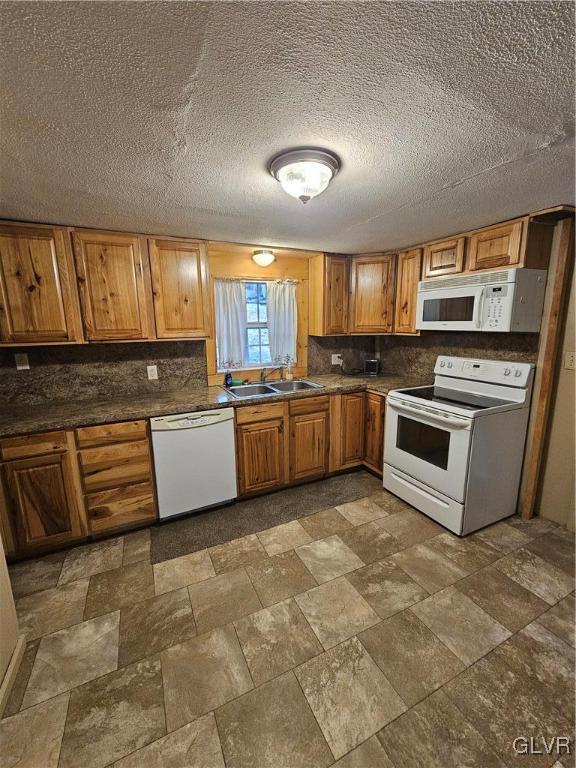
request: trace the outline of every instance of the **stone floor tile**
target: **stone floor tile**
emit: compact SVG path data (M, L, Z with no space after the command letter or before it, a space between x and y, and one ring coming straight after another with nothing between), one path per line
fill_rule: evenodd
M414 508L401 499L397 497L385 490L381 490L373 494L369 497L372 501L379 505L388 515L393 515L403 511L414 511Z
M531 540L525 533L506 522L499 522L473 534L470 538L475 541L480 541L491 546L503 554L507 554L526 545Z
M372 737L346 755L334 764L333 768L396 768L388 757L376 736Z
M219 545L213 547L208 550L216 573L219 574L228 571L232 571L250 565L267 558L268 556L256 534L251 534L244 537Z
M89 583L88 579L80 580L58 587L28 595L16 601L16 606L20 631L26 635L29 641L82 621Z
M72 691L62 744L59 768L101 768L165 735L166 731L163 702L161 662L157 658L150 658L91 681Z
M517 515L506 519L507 523L531 538L534 538L553 531L559 528L558 524L551 520L536 516L528 520L524 520Z
M525 589L496 568L491 566L478 571L454 584L458 590L469 597L498 622L513 632L517 631L548 609L548 604L531 592Z
M465 719L441 689L411 709L385 728L378 734L378 738L395 765L404 768L483 768L507 768L491 748L490 740L484 740L469 721Z
M4 709L3 717L7 717L20 711L30 676L33 668L36 655L40 643L40 639L35 640L27 643L19 667L16 677L14 681Z
M315 578L318 583L322 583L362 567L364 563L350 548L346 546L338 535L328 537L297 548L295 551Z
M359 525L339 534L341 539L361 560L367 564L381 560L398 551L400 546L397 540L387 532L381 528L374 522Z
M335 509L326 509L298 520L313 540L321 539L341 532L352 527L352 523L344 517Z
M22 705L25 708L39 703L117 669L118 657L119 611L86 621L43 637L39 646Z
M9 572L12 591L15 599L35 592L52 588L57 585L66 553L61 551L46 556L9 565Z
M517 633L448 684L443 689L460 711L475 727L505 763L533 768L546 768L556 757L530 754L515 756L513 752L513 740L520 735L538 735L546 738L573 733L574 660L572 648L535 622Z
M438 591L452 584L468 574L466 570L425 543L415 545L392 556L393 560L410 576L430 593Z
M495 567L512 579L535 594L550 605L554 604L571 592L574 587L574 581L572 577L552 564L526 549L520 549L495 563Z
M75 548L69 551L64 561L60 575L58 584L63 585L81 579L85 579L95 574L120 567L123 559L123 537L88 544Z
M429 593L406 573L391 559L387 559L380 562L374 563L347 575L347 580L351 583L379 616L384 619L428 597Z
M216 717L227 768L326 768L333 763L333 757L298 683L293 672L287 672L282 676L264 684L239 698L228 703L216 711Z
M409 609L430 629L435 633L446 646L467 665L472 664L510 636L510 632L479 607L476 603L453 587L448 587Z
M208 550L202 550L184 556L158 563L153 565L155 592L158 595L205 580L216 575Z
M166 650L161 654L167 727L170 732L211 711L251 689L254 686L233 626L219 628Z
M407 548L431 538L443 532L445 530L429 518L411 508L408 508L380 519L377 524L397 539L402 548Z
M335 758L339 758L363 742L407 709L402 700L356 637L301 665L295 672L301 686Z
M85 618L92 618L147 599L154 596L154 586L152 566L145 562L138 562L100 573L91 577L86 601Z
M146 528L124 535L123 565L143 561L150 562L150 546L151 542L150 535L150 528Z
M209 713L127 756L114 764L114 768L225 768L220 742L213 713Z
M222 626L253 612L257 611L262 607L257 594L244 568L242 568L235 571L227 572L196 584L190 585L188 589L197 627L198 633L204 633L218 626Z
M290 599L257 612L235 622L236 631L254 681L257 686L303 663L314 656L324 652L322 647L294 600Z
M296 596L296 601L325 649L329 648L381 621L378 616L361 596L345 578L340 578L310 590L303 594Z
M501 557L501 553L489 544L469 537L463 538L448 532L444 532L426 542L426 546L438 552L468 573L471 573L485 567Z
M525 548L549 562L573 578L575 573L575 541L574 534L566 536L561 528L538 537L532 540Z
M0 721L0 763L3 768L58 768L59 755L69 701L69 692L59 696Z
M576 647L575 636L575 599L573 594L569 594L537 619L537 623L543 626L564 641L573 647Z
M355 526L370 522L376 519L382 518L388 514L382 507L370 498L368 497L336 506L335 509Z
M310 536L302 526L299 521L296 520L268 529L257 534L268 555L271 556L280 554L301 545L311 542L312 538Z
M465 666L410 610L397 614L360 634L359 639L372 658L377 664L408 706L412 706L427 696L463 670Z
M317 586L314 578L294 551L290 551L279 555L262 560L252 565L247 566L246 570L263 606L268 606Z
M196 635L196 628L188 591L182 588L121 609L119 652L118 666L126 666L169 647L183 642Z

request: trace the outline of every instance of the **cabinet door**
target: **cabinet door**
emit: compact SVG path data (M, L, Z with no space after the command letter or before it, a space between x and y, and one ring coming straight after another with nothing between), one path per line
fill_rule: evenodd
M353 334L368 333L391 333L393 328L394 287L395 259L394 255L377 255L354 257L351 264L351 312L349 332Z
M60 545L82 536L70 456L67 452L49 455L5 463L6 477L17 550L23 552L38 550Z
M328 413L326 409L322 412L291 416L290 421L290 481L296 481L324 476L328 469Z
M362 462L364 451L365 397L364 393L342 394L341 431L342 446L341 459L342 467L357 465Z
M394 333L399 334L416 334L416 310L418 282L420 278L421 266L421 250L420 248L398 253Z
M242 424L237 427L238 468L240 493L246 494L273 488L284 484L285 480L284 461L284 419L274 419L251 424Z
M324 309L324 331L326 335L342 335L348 333L349 270L349 258L344 256L327 256L325 264Z
M85 231L74 231L73 241L86 336L90 340L98 341L132 339L146 339L155 337L152 314L152 297L149 268L145 240L131 235Z
M157 334L158 338L198 338L210 336L210 306L208 284L208 264L205 244L198 241L178 241L154 239L149 241L149 247Z
M0 342L19 344L40 343L61 343L82 341L81 322L68 232L64 229L54 228L15 227L7 225L0 225Z
M456 238L449 240L429 244L424 247L424 257L423 278L426 279L441 276L456 274L462 272L464 267L464 254L465 238Z
M383 470L383 453L384 431L385 405L385 397L377 394L369 393L366 396L366 426L364 463L381 474Z
M468 251L468 270L492 269L519 264L522 232L522 220L508 224L484 230L470 236Z

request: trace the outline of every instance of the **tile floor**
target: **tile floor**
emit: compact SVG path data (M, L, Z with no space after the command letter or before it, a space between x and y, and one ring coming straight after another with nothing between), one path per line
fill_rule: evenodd
M0 728L1 768L142 768L464 768L572 766L573 758L562 754L514 756L511 742L518 736L553 737L573 734L574 622L574 535L546 521L512 519L461 540L385 492L381 493L206 550L151 566L149 532L142 531L12 566L11 573L21 627L29 634L26 652Z

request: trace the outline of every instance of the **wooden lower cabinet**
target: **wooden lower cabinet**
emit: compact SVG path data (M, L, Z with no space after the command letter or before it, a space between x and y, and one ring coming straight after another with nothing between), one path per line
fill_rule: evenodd
M383 454L384 434L385 412L385 396L373 393L366 393L366 414L364 464L371 469L380 474L383 472Z
M113 488L108 490L87 494L85 498L87 513L91 532L96 533L108 531L112 528L137 525L145 521L154 519L156 514L154 491L151 481L137 484Z
M238 478L240 495L248 494L271 489L283 485L286 481L284 454L285 437L284 432L284 416L260 422L237 425Z
M289 478L291 482L295 482L317 478L324 476L328 472L329 430L329 396L292 401L290 405L290 463Z
M364 456L365 393L360 393L346 394L342 395L341 441L342 445L341 464L343 468L360 464Z
M56 548L79 539L85 534L77 471L73 449L67 443L58 442L59 450L49 451L53 442L46 435L30 436L21 447L24 458L17 458L5 462L2 467L5 492L5 513L8 519L4 521L3 527L11 533L14 554L30 554ZM2 454L18 451L15 441L7 440L2 442ZM36 450L41 455L31 455Z

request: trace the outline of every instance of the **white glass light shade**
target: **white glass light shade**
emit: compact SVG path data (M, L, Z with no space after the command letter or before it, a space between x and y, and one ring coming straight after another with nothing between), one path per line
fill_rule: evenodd
M271 173L279 182L284 190L290 195L299 199L304 203L324 191L341 166L339 160L335 155L325 150L313 149L298 149L285 152L277 156L270 162L269 169Z
M256 250L252 256L252 260L258 265L262 267L267 267L275 261L275 256L271 251L265 250Z

